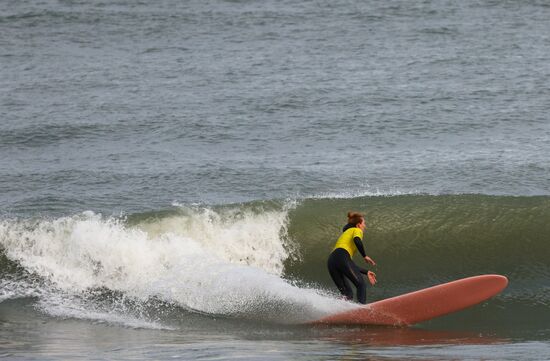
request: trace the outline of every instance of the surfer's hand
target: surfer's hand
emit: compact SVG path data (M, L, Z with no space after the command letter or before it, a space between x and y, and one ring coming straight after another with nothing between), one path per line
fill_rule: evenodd
M373 287L377 282L376 277L376 274L374 272L370 271L369 270L367 276L370 283Z
M367 263L373 266L377 265L376 264L369 256L365 256L364 258Z

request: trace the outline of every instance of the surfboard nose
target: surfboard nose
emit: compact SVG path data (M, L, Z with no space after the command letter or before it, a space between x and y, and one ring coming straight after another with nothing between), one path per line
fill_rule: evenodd
M497 292L499 292L506 288L508 286L509 282L508 278L506 276L495 274L491 274L493 275L487 275L487 277L490 277L495 288L500 288L500 291Z

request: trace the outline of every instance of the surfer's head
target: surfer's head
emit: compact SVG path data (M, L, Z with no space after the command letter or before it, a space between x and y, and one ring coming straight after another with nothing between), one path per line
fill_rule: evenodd
M357 227L363 229L365 228L365 221L364 216L362 213L356 212L351 212L351 211L347 213L348 219L348 224L354 227Z

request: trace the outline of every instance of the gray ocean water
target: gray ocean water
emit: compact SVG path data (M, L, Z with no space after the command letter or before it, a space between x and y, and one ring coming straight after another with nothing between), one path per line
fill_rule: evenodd
M547 221L550 190L550 4L546 1L244 1L152 1L0 0L0 348L0 357L30 359L341 359L519 359L542 360L550 356L549 328L535 321L548 318L550 265L540 255L548 254ZM434 217L445 214L448 223L464 214L464 221L453 228L462 237L485 232L490 222L504 218L519 221L511 231L499 222L508 254L492 241L482 253L516 257L512 237L522 240L527 255L509 276L523 282L510 297L504 294L491 314L511 321L478 321L484 312L466 313L467 323L456 317L410 330L316 329L273 322L278 313L317 315L338 306L323 298L331 282L309 266L322 264L321 257L309 263L304 235L294 229L314 223L324 230L315 236L328 243L340 221L335 214L314 216L332 205L345 215L346 206L380 210L388 219L374 219L373 238L398 226L394 214L405 216L420 208ZM441 224L426 222L423 214L413 214L417 228L405 230L410 239L444 237ZM223 282L210 283L189 274L216 269ZM533 323L503 316L512 303ZM241 301L254 292L278 300L275 306L256 297ZM434 276L417 282L420 287L447 280ZM507 271L500 263L493 262L487 271ZM300 271L300 258L311 268ZM391 290L408 290L404 282ZM467 276L462 268L449 273ZM374 248L383 259L385 248ZM472 193L482 198L459 198ZM457 206L447 214L440 210Z

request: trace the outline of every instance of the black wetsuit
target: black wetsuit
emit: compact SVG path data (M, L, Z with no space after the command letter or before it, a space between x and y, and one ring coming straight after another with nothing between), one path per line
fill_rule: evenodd
M361 273L367 274L368 271L359 267L353 262L349 253L344 248L337 248L329 256L327 264L330 275L339 290L347 299L352 300L353 298L353 290L347 280L351 281L357 289L357 297L359 303L366 304L366 283ZM361 240L358 236L354 238L354 243L361 254L364 258L366 256L364 248ZM348 224L344 227L343 232L352 227L355 226Z
M349 223L347 224L343 227L342 233L343 232L344 232L348 229L353 227L355 226Z

